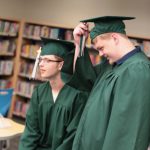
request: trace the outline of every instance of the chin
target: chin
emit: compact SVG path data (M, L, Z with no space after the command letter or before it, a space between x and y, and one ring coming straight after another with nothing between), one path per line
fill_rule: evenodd
M109 61L109 64L112 65L116 62L113 61Z
M45 75L41 75L42 78L47 78L47 76Z
M109 59L109 64L113 65L112 64L114 63L110 60Z

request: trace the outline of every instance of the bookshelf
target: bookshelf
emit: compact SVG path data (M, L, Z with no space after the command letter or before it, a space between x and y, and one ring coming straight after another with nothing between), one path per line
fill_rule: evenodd
M143 51L147 56L150 60L150 38L140 37L130 35L127 37L129 37L132 43L136 46L140 46Z
M0 88L6 88L15 87L15 71L13 70L16 70L17 54L17 53L19 50L18 44L19 42L19 37L20 23L22 23L18 20L8 19L4 18L0 18Z

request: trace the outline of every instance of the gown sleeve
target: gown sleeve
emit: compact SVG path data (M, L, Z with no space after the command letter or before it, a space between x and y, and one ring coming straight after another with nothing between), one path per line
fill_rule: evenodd
M83 91L89 91L87 92L91 91L91 90L93 86L97 76L93 66L90 59L88 52L87 48L86 50L85 48L84 55L85 56L81 56L77 58L75 67L75 71L71 79L67 84L70 85L70 86Z
M72 103L72 108L69 119L68 124L66 128L66 134L62 143L56 150L71 150L72 148L73 141L75 136L78 124L80 120L80 118L82 114L86 101L88 94L85 92L80 92L74 101L73 105Z
M37 92L37 88L33 91L32 97L30 101L30 106L27 113L26 118L26 124L24 132L20 140L19 146L19 150L35 150L37 148L37 144L40 137L39 127L38 120L38 110L37 112L38 106L38 101Z
M110 66L108 62L105 58L101 58L101 60L99 64L95 65L93 65L89 56L88 48L87 50L85 47L84 54L84 55L77 58L75 67L75 71L74 73L67 84L71 86L82 91L92 92L91 91L96 81L98 76L101 77L106 71L110 69L111 66Z
M114 87L114 91L112 94L112 108L106 133L106 134L102 148L102 150L107 150L111 149L116 150L146 150L148 146L149 140L149 135L150 127L150 93L148 89L150 89L150 69L148 65L141 65L139 64L133 67L131 66L120 76L119 76Z

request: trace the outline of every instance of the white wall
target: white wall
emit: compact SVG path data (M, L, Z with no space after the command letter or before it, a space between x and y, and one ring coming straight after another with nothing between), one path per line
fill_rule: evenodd
M135 16L137 19L130 21L126 21L127 27L127 33L131 35L146 37L150 38L150 20L149 16L150 12L150 0L144 0L140 1L134 0L83 0L0 0L0 16L4 17L7 16L18 18L23 18L26 20L38 22L49 23L72 27L76 26L81 19L106 15L116 15L131 16Z
M25 13L24 6L23 8L25 0L0 0L0 17L4 18L3 17L9 18L20 19L24 16L24 11Z

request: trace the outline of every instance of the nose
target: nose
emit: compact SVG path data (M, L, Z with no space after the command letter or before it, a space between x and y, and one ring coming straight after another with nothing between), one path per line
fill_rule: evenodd
M39 62L39 67L42 67L43 65L43 61Z

